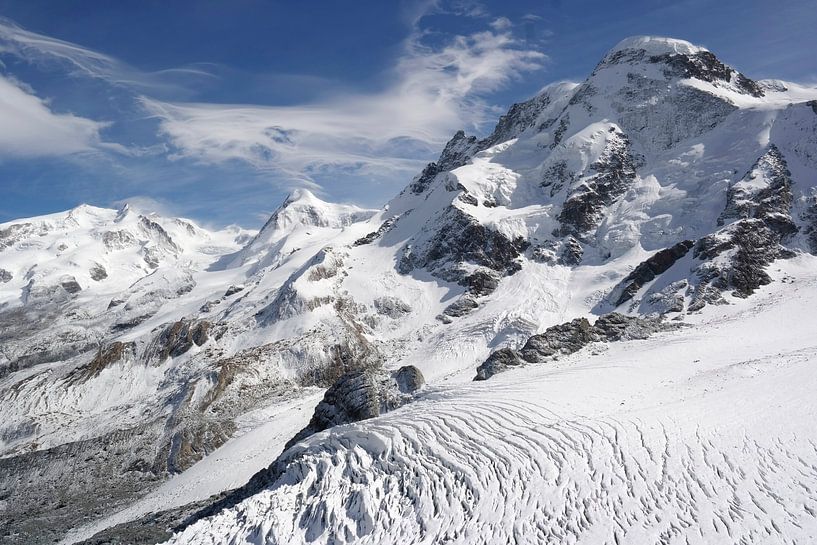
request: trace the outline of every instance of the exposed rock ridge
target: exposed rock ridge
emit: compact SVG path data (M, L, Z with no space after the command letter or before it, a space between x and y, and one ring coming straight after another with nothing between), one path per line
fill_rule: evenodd
M724 303L721 292L731 289L734 296L743 297L750 295L758 288L771 282L771 278L764 269L776 259L791 257L795 254L781 243L798 231L791 214L793 199L791 174L788 169L785 158L773 144L766 153L760 157L750 171L728 191L726 208L719 219L719 223L734 220L718 231L702 238L695 245L693 255L702 262L695 270L699 280L689 310L698 310L708 303Z
M612 294L618 294L615 298L614 305L618 306L633 298L640 289L670 268L680 259L685 256L694 245L694 241L686 240L657 252L641 263L614 288Z
M550 327L543 333L531 336L520 350L505 348L493 352L477 369L477 374L474 380L485 380L510 368L532 363L543 362L554 359L561 355L571 354L592 343L599 342L610 342L635 339L644 339L656 332L674 327L664 323L660 319L632 317L617 313L610 313L598 318L593 326L586 318L578 318L568 322Z
M562 226L558 232L560 236L572 235L578 238L596 228L602 217L604 207L609 206L625 193L636 177L636 167L634 158L631 152L628 138L623 133L615 132L615 128L611 128L612 136L608 139L605 149L597 161L591 165L589 170L594 173L567 197L558 218Z

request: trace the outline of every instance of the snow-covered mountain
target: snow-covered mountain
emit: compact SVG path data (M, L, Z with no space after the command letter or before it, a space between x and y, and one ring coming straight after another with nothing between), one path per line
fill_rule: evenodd
M73 542L102 543L495 543L804 543L817 534L813 391L817 348L811 341L810 309L817 295L817 89L776 81L753 81L700 47L672 38L641 37L624 40L609 52L584 82L547 85L535 98L513 106L483 140L457 132L441 154L380 211L327 203L303 189L291 195L257 234L234 230L210 232L188 221L89 207L0 226L0 486L9 543Z

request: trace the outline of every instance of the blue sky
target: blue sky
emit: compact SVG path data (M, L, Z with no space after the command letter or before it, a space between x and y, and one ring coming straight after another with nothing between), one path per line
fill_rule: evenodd
M751 77L817 83L817 1L706 0L606 2L581 0L493 1L447 0L281 2L253 0L96 1L92 0L0 0L0 221L68 209L82 202L111 207L129 201L148 210L191 217L206 224L258 226L293 187L308 187L326 199L378 206L398 192L459 127L482 136L511 103L527 98L549 82L584 78L612 45L629 35L652 34L682 38L707 47Z

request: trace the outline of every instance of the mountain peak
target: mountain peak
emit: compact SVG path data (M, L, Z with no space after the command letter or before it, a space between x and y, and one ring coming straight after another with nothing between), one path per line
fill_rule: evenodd
M271 227L277 230L288 230L297 225L336 228L370 217L374 212L352 205L327 202L319 198L306 188L297 188L291 192L272 215L262 231Z
M628 81L634 76L662 80L683 80L694 79L710 83L717 87L757 98L764 96L764 90L755 82L721 61L716 55L704 48L683 40L665 37L649 36L634 36L621 41L607 53L591 75L596 81L600 73L606 73L602 78L609 83L624 78Z
M296 204L312 205L329 204L319 198L309 190L305 188L296 188L289 193L282 204L280 208L285 208L291 205Z
M607 57L619 52L629 50L637 50L644 51L650 55L676 54L691 55L702 52L707 50L684 40L658 36L632 36L622 40L608 52Z

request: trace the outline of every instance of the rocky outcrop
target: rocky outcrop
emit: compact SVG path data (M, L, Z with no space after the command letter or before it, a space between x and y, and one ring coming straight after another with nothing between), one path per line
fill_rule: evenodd
M607 55L594 71L594 74L603 68L615 65L648 63L660 65L663 75L668 79L695 79L733 88L738 92L756 97L762 97L765 93L762 86L722 62L712 52L679 42L680 47L672 47L673 51L659 53L648 51L650 44L636 38L629 41Z
M665 249L658 251L649 258L641 263L629 274L619 284L613 291L615 295L614 305L618 306L633 298L643 286L653 281L656 277L665 272L680 259L686 255L695 243L690 240L685 240Z
M573 353L589 343L599 340L598 333L586 318L578 318L569 322L550 327L543 333L531 336L519 352L521 358L525 361L530 363L543 361L554 356Z
M205 320L192 320L182 319L162 329L146 350L145 359L156 363L162 363L169 357L178 357L185 353L194 346L201 346L208 341L213 324Z
M99 348L95 356L90 362L75 369L68 377L68 382L72 384L79 382L83 382L98 376L104 369L117 362L125 360L134 360L136 357L136 345L132 342L127 342L115 341L107 345Z
M619 313L609 313L598 318L594 324L594 328L602 341L613 342L631 340L642 340L647 338L653 334L673 327L664 323L660 319L648 318L642 318L624 315Z
M562 246L561 253L558 260L560 264L568 266L576 266L580 264L584 254L584 250L582 245L574 236L568 236Z
M531 363L538 363L555 359L562 355L571 354L594 342L611 342L640 339L645 339L654 333L671 328L659 319L634 317L616 313L611 313L598 318L593 326L586 318L578 318L566 323L550 327L544 333L531 336L519 351L508 348L503 348L493 352L477 369L476 381L485 380L508 369Z
M817 196L812 196L808 198L807 209L803 215L803 219L806 224L804 229L804 233L809 250L811 253L817 255Z
M375 308L378 314L386 316L394 319L399 318L411 312L411 307L401 299L391 296L383 296L385 297L376 298L373 302Z
M468 295L464 295L449 305L443 310L443 315L451 317L460 317L465 315L476 309L479 305L475 299Z
M35 225L31 223L15 223L3 229L0 229L0 251L12 246L20 240L36 232L37 229Z
M13 278L13 274L9 271L5 269L0 268L0 283L5 283L10 282Z
M479 269L464 277L462 283L466 285L469 292L475 296L484 296L490 294L498 287L500 279L495 273L487 269Z
M760 157L749 172L738 182L731 186L727 192L727 203L724 211L718 219L718 225L723 225L730 220L743 219L759 219L783 237L796 233L797 228L791 217L791 210L793 199L791 174L788 169L785 159L777 147L772 144L767 153Z
M720 293L731 289L734 296L747 297L761 286L771 283L771 278L764 269L777 259L792 257L794 253L780 245L780 235L759 219L746 219L734 223L716 233L702 238L695 246L693 256L703 262L695 269L699 282L689 310L698 310L708 303L724 303Z
M525 363L520 357L518 353L514 350L509 348L502 348L491 353L489 357L477 369L477 374L474 380L479 381L485 380L512 367L517 367Z
M391 374L377 369L368 369L352 371L340 377L326 392L323 399L318 405L309 424L289 441L286 448L314 434L334 426L352 423L372 418L401 406L412 400L415 393L424 383L423 375L415 366L404 366Z
M394 216L384 221L377 230L369 233L363 237L356 240L353 244L353 246L359 246L369 244L378 239L392 227L399 217L400 216Z
M508 140L517 136L525 130L533 126L544 109L550 105L552 100L550 95L545 92L534 97L527 101L513 104L506 115L501 116L492 134L480 142L480 148L485 149L494 145Z
M121 230L116 230L112 231L106 231L102 236L103 243L108 250L119 250L130 246L134 246L138 244L137 240L133 236L132 234L127 231Z
M589 169L593 174L584 180L567 198L558 217L561 227L558 234L562 236L572 235L578 237L596 228L603 216L603 209L612 204L626 192L636 176L635 163L627 137L621 133L615 133L615 128L611 128L613 134L608 140L605 149L597 160Z
M729 221L733 221L718 231L700 239L694 247L693 256L702 262L695 271L700 283L696 287L690 310L698 310L708 303L724 303L721 292L731 289L734 296L743 297L750 295L758 288L771 282L771 278L765 270L776 259L792 257L794 253L781 244L798 231L791 214L793 200L791 175L781 152L773 144L768 151L758 159L748 173L728 190L726 208L717 221L722 225Z
M95 281L101 281L107 278L108 276L106 269L102 265L98 264L94 264L89 271L90 277Z
M732 83L740 92L756 97L761 97L765 94L761 86L757 83L723 63L712 53L708 51L700 51L693 54L669 53L649 57L648 61L652 63L659 63L664 65L663 71L667 77L676 78L693 78L709 82L717 82Z
M73 276L66 276L60 279L60 287L68 293L73 295L79 293L83 289Z
M426 244L419 250L408 248L398 266L400 272L405 274L418 267L424 267L445 279L459 282L464 280L467 275L460 272L459 267L460 263L468 263L488 268L503 275L512 274L520 269L517 259L530 243L520 237L512 240L501 233L481 224L474 218L455 207L449 207L442 220L442 226Z
M229 297L242 291L245 289L243 285L230 285L225 292L223 296L224 297Z
M419 176L414 179L408 188L413 194L420 194L425 192L431 185L436 178L438 174L452 170L466 164L470 159L479 149L479 143L474 136L466 136L463 130L459 130L446 145L437 162L429 163L424 169Z

